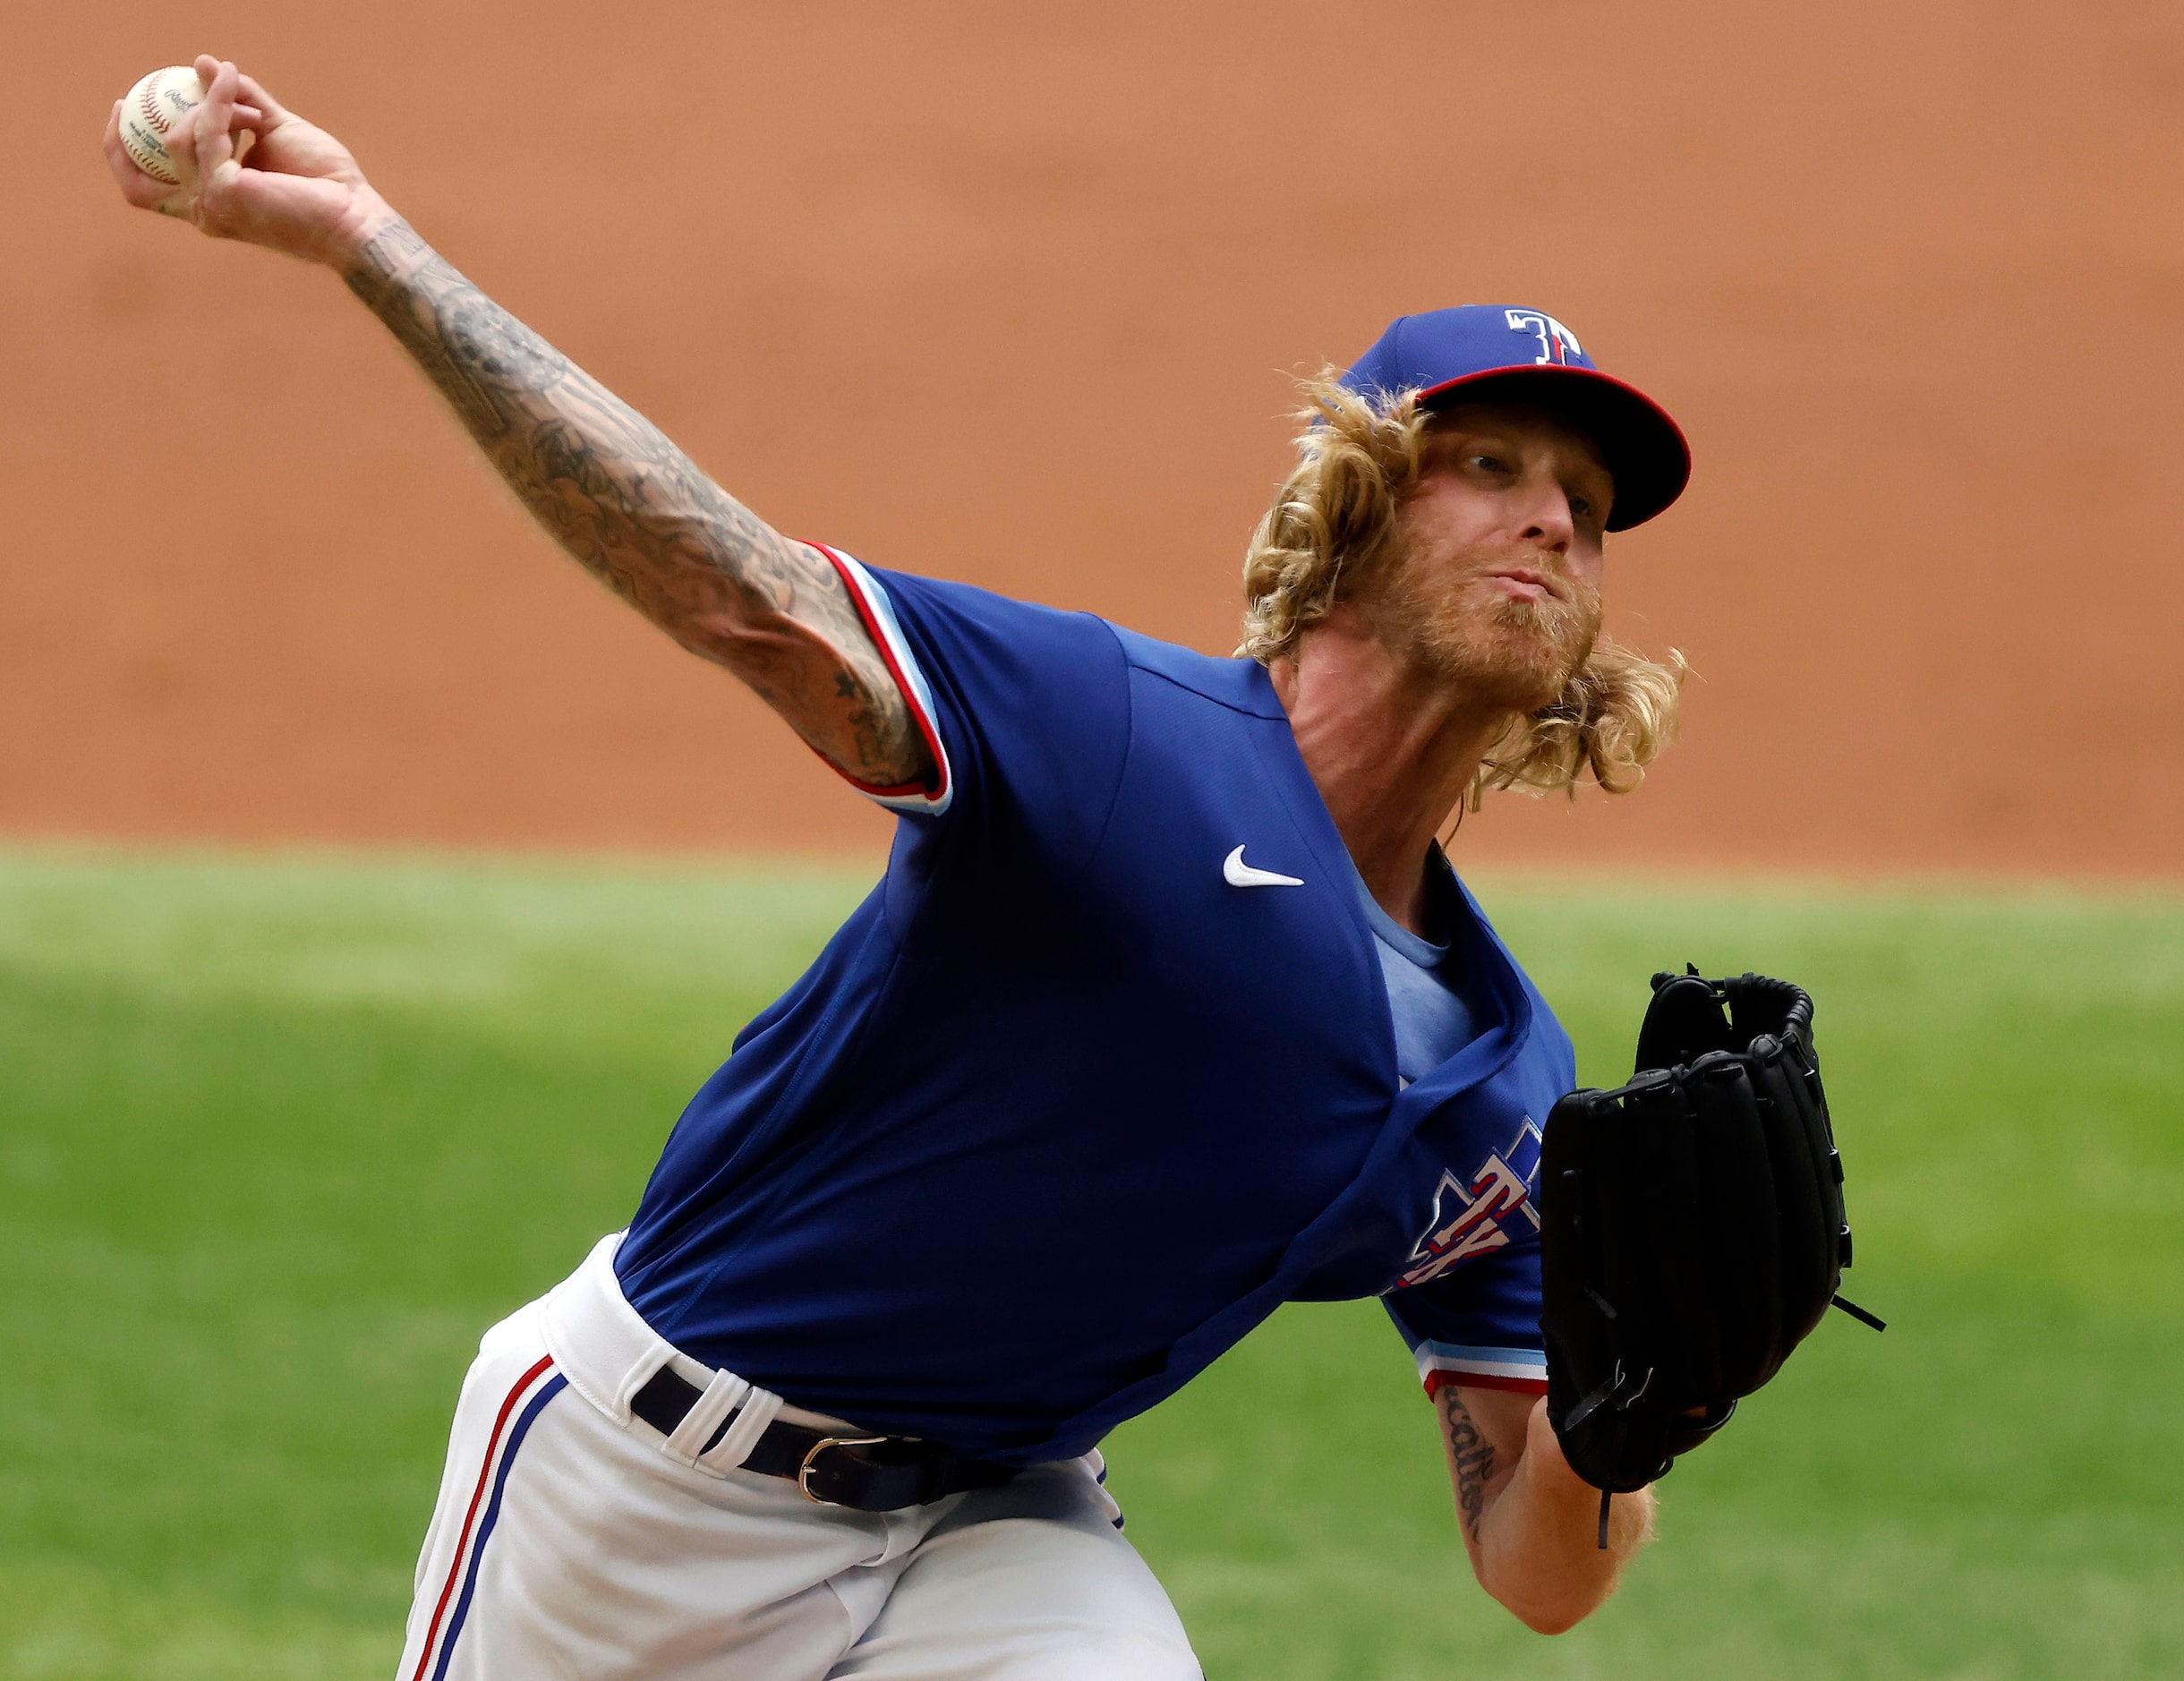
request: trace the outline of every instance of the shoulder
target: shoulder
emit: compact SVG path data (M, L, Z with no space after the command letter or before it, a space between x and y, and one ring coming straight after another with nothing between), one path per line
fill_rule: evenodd
M1134 672L1147 675L1201 698L1258 719L1286 721L1286 716L1264 668L1250 660L1213 656L1116 627L1113 631L1126 665Z
M1051 649L1103 652L1107 661L1121 666L1116 629L1095 615L1024 602L968 584L868 567L844 557L849 569L876 589L906 633L917 639L951 648L984 644L997 651L1011 651L1019 658L1036 658Z
M996 847L1018 856L1078 859L1093 844L1113 801L1131 736L1131 689L1117 630L1097 616L1025 602L974 585L867 567L843 556L843 575L862 594L916 710L930 720L945 796L893 806L904 816L935 819L961 804L984 815L970 829L982 839L976 854L991 864ZM922 852L903 860L912 874L923 874L936 859ZM1039 843L1027 852L1016 844L1036 837Z
M1027 602L971 585L866 567L844 556L847 569L874 590L876 604L891 608L900 627L914 639L968 653L982 644L985 652L1015 663L1060 653L1093 657L1095 670L1113 675L1140 674L1254 718L1287 721L1266 670L1253 661L1214 656L1118 626L1095 614Z

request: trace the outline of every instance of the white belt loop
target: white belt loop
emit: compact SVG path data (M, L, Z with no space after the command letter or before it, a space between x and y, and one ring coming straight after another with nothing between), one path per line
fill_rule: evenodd
M671 1370L701 1393L689 1412L660 1444L665 1456L723 1477L745 1463L764 1430L785 1409L806 1427L837 1426L837 1433L857 1433L840 1421L789 1409L781 1396L729 1371L717 1370L678 1351L644 1319L625 1296L614 1267L621 1233L601 1240L577 1272L551 1293L544 1303L543 1327L547 1346L573 1388L621 1428L633 1426L632 1398L662 1370ZM705 1452L705 1443L729 1420L719 1443Z
M693 1462L701 1468L722 1474L743 1464L764 1430L773 1422L783 1404L782 1397L768 1390L751 1386L741 1412L717 1445Z
M748 1381L727 1370L716 1371L674 1431L661 1441L661 1452L686 1465L695 1465L704 1446L729 1412L753 1390Z

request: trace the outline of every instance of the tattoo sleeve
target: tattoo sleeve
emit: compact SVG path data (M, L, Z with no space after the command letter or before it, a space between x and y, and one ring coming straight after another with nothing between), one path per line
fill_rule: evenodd
M1467 1533L1477 1542L1484 1510L1486 1486L1494 1474L1496 1455L1458 1394L1456 1387L1451 1383L1440 1389L1438 1399L1446 1427L1446 1438L1460 1515Z
M930 781L936 768L903 698L840 578L822 555L786 540L720 489L658 430L484 295L398 220L366 243L344 274L348 285L420 364L526 508L579 563L685 646L733 670L827 759L862 782L888 787Z

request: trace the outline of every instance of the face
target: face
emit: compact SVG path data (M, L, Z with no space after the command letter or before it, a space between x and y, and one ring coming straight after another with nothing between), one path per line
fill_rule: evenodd
M1385 636L1426 671L1470 685L1493 703L1529 713L1550 703L1587 658L1600 629L1603 534L1614 486L1593 443L1548 411L1518 404L1457 405L1438 418L1427 437L1424 472L1398 512L1395 551L1358 606L1370 612Z

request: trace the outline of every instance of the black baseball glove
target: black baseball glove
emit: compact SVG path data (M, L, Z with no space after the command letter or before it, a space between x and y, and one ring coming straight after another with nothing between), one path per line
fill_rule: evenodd
M1812 1001L1796 986L1752 974L1712 982L1687 976L1658 975L1639 1037L1636 1078L1616 1091L1576 1090L1557 1103L1544 1129L1540 1206L1548 1416L1572 1469L1602 1491L1602 1545L1610 1495L1642 1489L1728 1421L1737 1400L1768 1382L1833 1301L1880 1329L1880 1322L1835 1297L1852 1246L1840 1192L1842 1176L1811 1037Z

